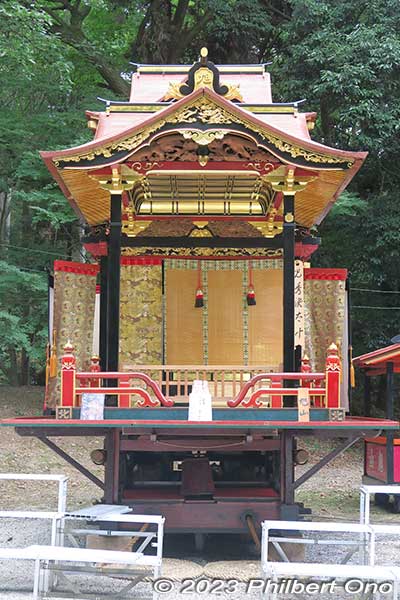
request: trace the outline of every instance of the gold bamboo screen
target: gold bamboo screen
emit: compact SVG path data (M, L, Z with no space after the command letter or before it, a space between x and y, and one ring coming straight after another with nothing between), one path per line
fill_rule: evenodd
M253 270L253 279L256 295L256 305L248 307L248 365L271 365L281 371L283 355L283 269L269 269L267 270Z
M203 320L202 309L194 308L194 303L197 280L197 272L193 270L172 270L168 272L166 279L166 321L165 325L166 345L166 364L189 364L194 365L203 364Z
M233 364L244 365L249 364L268 365L278 370L282 368L283 336L283 291L282 260L259 259L251 261L257 305L247 307L246 296L249 280L249 262L242 260L200 260L201 282L204 295L204 308L194 308L195 293L197 288L199 262L195 260L170 259L165 262L164 355L166 364Z
M226 271L208 271L208 364L231 365L244 365L244 340L243 317L244 300L243 287L243 272L227 269Z

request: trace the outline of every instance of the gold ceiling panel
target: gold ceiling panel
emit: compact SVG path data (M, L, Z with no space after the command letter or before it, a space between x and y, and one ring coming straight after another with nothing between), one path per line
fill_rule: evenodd
M85 219L89 225L93 225L100 224L108 220L110 215L110 195L108 191L101 189L98 182L91 178L85 170L63 170L61 173L64 181Z
M149 173L142 186L137 185L131 194L130 212L133 219L135 214L146 215L202 215L258 216L262 217L269 214L273 193L269 186L263 183L258 174L227 171L210 172L198 171L170 172L162 171ZM295 217L298 224L304 227L309 227L320 222L332 197L347 176L347 172L334 170L320 171L318 177L309 183L305 189L295 195ZM85 170L64 169L59 172L89 226L107 222L110 216L109 192L100 188L98 182Z
M295 203L295 219L298 224L304 227L310 227L320 222L322 216L325 212L327 206L340 185L348 175L345 171L327 170L325 171L320 171L317 178L309 183L304 190L296 194Z
M152 171L136 185L131 194L131 207L136 215L200 215L247 216L258 215L262 216L267 214L274 194L270 186L262 180L257 173L247 173L228 171L180 171Z

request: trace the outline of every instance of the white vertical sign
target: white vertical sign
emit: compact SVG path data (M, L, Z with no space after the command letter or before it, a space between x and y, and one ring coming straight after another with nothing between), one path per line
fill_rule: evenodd
M294 317L295 323L295 346L301 345L304 353L305 336L304 325L304 276L303 261L297 259L295 262L295 271L294 294L294 307L295 313Z

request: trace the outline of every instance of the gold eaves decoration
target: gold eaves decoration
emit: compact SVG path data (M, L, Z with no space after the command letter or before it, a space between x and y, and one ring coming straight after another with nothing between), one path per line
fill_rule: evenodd
M116 152L126 151L130 152L135 150L154 133L167 124L201 123L213 125L218 124L231 124L236 123L244 126L256 133L264 140L270 143L278 150L289 155L293 158L301 157L310 162L314 163L351 166L354 161L350 159L344 159L325 155L307 150L279 138L244 118L240 118L208 99L198 98L191 104L182 108L174 114L159 120L128 139L115 141L108 145L102 146L86 152L54 160L54 164L58 167L62 163L79 162L83 160L93 160L98 156L109 158Z

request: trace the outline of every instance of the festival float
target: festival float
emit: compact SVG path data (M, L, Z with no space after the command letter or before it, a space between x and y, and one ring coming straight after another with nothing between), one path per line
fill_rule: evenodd
M3 420L1 424L15 427L20 436L34 436L73 465L100 488L104 503L131 505L133 512L165 515L168 532L195 533L198 545L209 532L256 533L263 519L298 519L310 511L295 499L296 490L329 462L361 439L382 437L398 428L392 413L385 419L352 416L349 399L352 374L347 270L340 268L312 268L309 261L321 242L314 231L361 167L367 153L338 150L313 141L310 136L317 114L301 111L298 103L273 103L270 77L264 65L213 65L203 47L199 61L192 65L139 65L133 76L129 101L105 101L104 111L85 113L94 140L70 149L41 152L44 161L82 224L88 263L55 261L50 307L50 331L44 416ZM92 453L92 461L104 465L104 481L66 452L52 438L66 436L102 437L105 444ZM323 440L338 439L336 447L297 477L295 466L308 462L302 440L309 436ZM212 409L202 413L204 394Z

